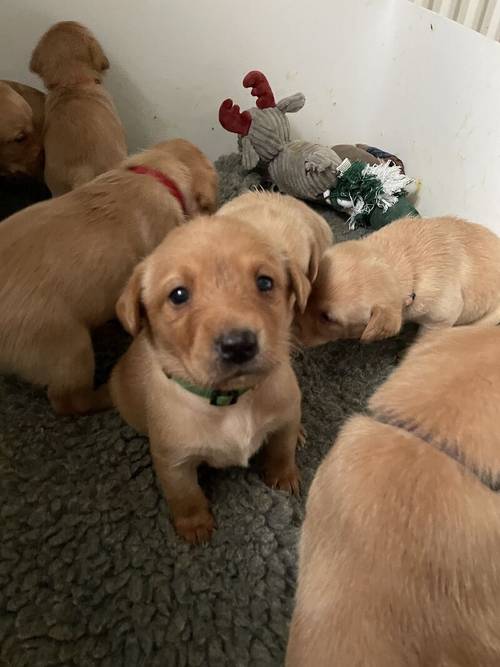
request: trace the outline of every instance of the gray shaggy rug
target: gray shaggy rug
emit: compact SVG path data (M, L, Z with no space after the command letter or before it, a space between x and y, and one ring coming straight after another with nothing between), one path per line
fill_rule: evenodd
M303 413L309 441L297 454L303 478L302 496L298 499L266 487L253 469L203 470L200 480L211 502L218 527L210 544L191 548L174 535L165 503L157 487L145 438L140 437L113 412L81 418L55 418L43 392L12 378L0 378L0 666L5 667L47 667L52 665L87 667L241 667L282 666L293 604L297 559L296 550L307 490L318 465L329 449L341 424L351 413L363 409L369 396L390 372L414 333L408 331L402 337L367 346L343 341L297 355L295 362L303 393ZM99 375L103 378L129 341L114 322L95 334ZM236 154L218 160L223 202L251 184L253 179L241 173ZM347 236L345 223L325 210L338 239Z

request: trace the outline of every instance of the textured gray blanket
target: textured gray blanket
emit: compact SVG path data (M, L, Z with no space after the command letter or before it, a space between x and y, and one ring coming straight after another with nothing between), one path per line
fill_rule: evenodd
M388 375L413 333L366 347L350 341L332 344L298 355L295 364L303 392L303 411L308 440L297 456L303 477L302 497L294 498L266 487L253 469L203 470L202 483L212 504L218 527L210 544L192 548L175 537L164 502L156 486L146 439L138 436L113 412L82 418L55 418L43 393L13 378L0 378L0 666L5 667L91 666L262 667L282 665L293 602L297 560L296 547L304 509L304 498L315 471L347 416L363 407L376 386ZM102 377L129 342L115 323L95 334L99 371ZM237 155L219 160L223 201L253 182L238 170ZM345 236L346 225L331 213L326 214L339 239Z

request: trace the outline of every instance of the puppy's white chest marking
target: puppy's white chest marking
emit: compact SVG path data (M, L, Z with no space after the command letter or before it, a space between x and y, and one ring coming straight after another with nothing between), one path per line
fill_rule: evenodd
M200 459L214 467L247 466L250 459L260 447L268 434L277 427L275 414L255 406L253 396L247 395L241 398L236 405L223 407L212 406L204 399L191 394L183 397L183 410L174 414L170 413L168 417L171 422L175 420L176 444L181 445L186 456L192 456Z
M261 446L266 433L266 429L264 424L257 424L254 415L249 411L239 411L232 414L229 408L227 416L226 414L221 422L220 437L220 445L215 447L212 456L213 460L211 464L217 467L231 465L247 466L250 458Z

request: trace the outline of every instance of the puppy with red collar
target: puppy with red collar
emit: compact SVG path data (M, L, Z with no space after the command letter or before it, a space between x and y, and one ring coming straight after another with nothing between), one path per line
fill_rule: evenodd
M217 194L217 176L213 166L195 146L181 139L161 143L152 149L128 159L120 167L65 195L27 208L5 220L0 227L0 372L14 373L33 383L48 387L49 400L58 413L82 413L111 407L107 388L93 391L94 359L90 331L113 318L116 301L136 264L159 244L168 232L195 214L215 210Z

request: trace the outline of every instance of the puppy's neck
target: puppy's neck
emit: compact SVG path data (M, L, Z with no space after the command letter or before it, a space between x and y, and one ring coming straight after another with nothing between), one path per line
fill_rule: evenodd
M49 91L53 91L62 88L69 88L79 86L102 85L102 74L84 64L80 66L71 66L64 70L60 70L52 77L46 76L44 83Z
M390 249L392 250L389 254L383 246L378 249L379 259L384 262L397 288L398 298L404 308L412 304L415 297L416 273L415 269L411 260L404 248Z

